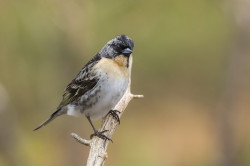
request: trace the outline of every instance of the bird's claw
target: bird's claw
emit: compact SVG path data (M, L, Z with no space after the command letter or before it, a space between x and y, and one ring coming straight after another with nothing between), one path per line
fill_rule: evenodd
M113 142L112 139L111 139L103 134L109 130L105 130L100 132L98 131L96 131L92 134L90 136L91 140L94 136L96 136L104 140L108 140L112 142Z
M111 115L118 123L119 125L120 123L120 119L118 114L116 113L122 113L120 111L116 110L110 110L108 113L108 115Z

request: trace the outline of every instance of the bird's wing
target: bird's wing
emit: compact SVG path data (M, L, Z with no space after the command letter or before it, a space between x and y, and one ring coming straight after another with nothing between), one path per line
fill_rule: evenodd
M95 62L89 63L79 72L75 79L72 80L72 81L66 88L63 95L63 98L58 108L65 106L74 101L79 97L83 95L88 91L92 89L97 83L99 79L98 78L96 74L92 71L92 67L98 62L96 60Z

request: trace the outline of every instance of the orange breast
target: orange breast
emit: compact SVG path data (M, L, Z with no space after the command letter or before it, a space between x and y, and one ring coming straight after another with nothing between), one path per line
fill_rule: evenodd
M114 77L128 77L129 75L129 69L126 67L127 63L127 59L125 57L121 56L117 56L115 59L103 58L94 66L95 71L96 70L101 70L109 75L112 75Z

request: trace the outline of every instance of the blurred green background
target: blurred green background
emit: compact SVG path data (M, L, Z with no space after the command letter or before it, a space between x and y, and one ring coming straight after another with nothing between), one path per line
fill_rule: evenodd
M70 132L75 132L87 139L92 132L91 128L85 117L77 118L66 116L60 117L44 128L36 132L31 131L49 116L59 104L64 89L88 60L99 51L105 43L120 34L126 34L134 40L135 44L132 77L132 92L136 94L144 94L145 98L132 101L124 114L113 138L114 143L109 145L107 165L112 166L207 166L224 165L233 159L237 166L245 166L250 165L250 106L249 102L250 92L249 75L244 75L234 80L234 70L229 70L234 61L231 57L235 28L232 10L234 6L224 1L208 0L158 0L152 1L132 0L120 1L108 0L104 1L96 0L45 0L39 1L25 0L21 1L9 0L1 0L0 5L0 166L7 166L23 165L28 166L52 166L85 165L89 148L79 144L70 137ZM243 72L250 72L248 65ZM228 116L226 107L231 109ZM100 121L95 123L100 126Z

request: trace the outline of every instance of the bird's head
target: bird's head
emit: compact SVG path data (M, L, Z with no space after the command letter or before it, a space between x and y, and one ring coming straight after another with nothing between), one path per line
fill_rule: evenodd
M100 52L100 53L103 57L110 58L115 58L115 57L123 55L123 56L128 57L132 54L134 46L134 43L132 39L125 35L120 35L115 38L111 40L104 46Z

